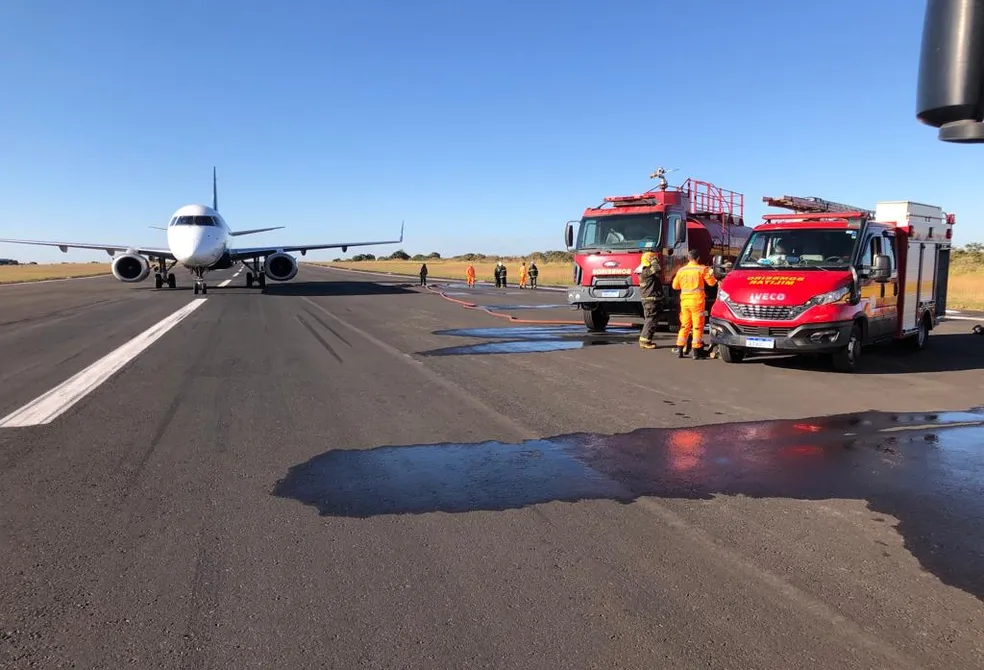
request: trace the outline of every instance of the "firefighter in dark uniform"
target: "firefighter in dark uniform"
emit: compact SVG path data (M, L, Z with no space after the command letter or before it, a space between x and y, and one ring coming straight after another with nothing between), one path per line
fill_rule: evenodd
M657 349L654 339L657 327L657 321L660 311L660 304L663 297L663 290L660 278L661 271L657 254L651 252L647 252L642 255L640 266L635 271L640 275L640 290L645 321L639 339L639 347L646 349Z

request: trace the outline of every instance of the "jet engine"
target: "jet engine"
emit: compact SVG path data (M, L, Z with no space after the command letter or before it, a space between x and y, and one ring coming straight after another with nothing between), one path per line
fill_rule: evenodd
M283 252L278 252L266 257L263 266L263 271L268 278L275 281L288 281L296 276L298 269L298 265L294 257Z
M150 266L148 260L139 254L129 252L115 257L112 263L112 273L118 280L128 283L140 282L147 278L150 272Z

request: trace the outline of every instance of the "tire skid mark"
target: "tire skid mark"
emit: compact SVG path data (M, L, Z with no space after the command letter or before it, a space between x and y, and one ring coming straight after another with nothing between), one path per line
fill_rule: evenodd
M326 340L299 314L295 314L297 319L313 336L338 362L343 363L342 359Z

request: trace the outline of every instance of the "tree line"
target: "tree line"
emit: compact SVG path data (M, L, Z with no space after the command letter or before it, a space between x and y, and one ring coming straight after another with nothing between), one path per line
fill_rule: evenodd
M505 256L476 253L467 253L446 258L437 252L411 255L401 248L389 255L379 256L369 253L356 254L347 259L337 258L333 262L400 261L416 261L423 262L437 260L447 260L473 262L516 261L523 260L541 263L573 263L573 255L566 251L536 251L524 256ZM960 247L954 247L951 260L954 266L970 269L984 269L984 243L973 242Z

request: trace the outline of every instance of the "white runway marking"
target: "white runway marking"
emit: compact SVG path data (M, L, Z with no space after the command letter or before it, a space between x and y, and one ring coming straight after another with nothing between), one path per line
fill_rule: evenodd
M222 282L217 286L220 287L224 287L230 284L232 280L231 278Z
M51 422L108 379L205 302L207 298L197 298L61 384L0 420L0 427L22 427L46 424Z

